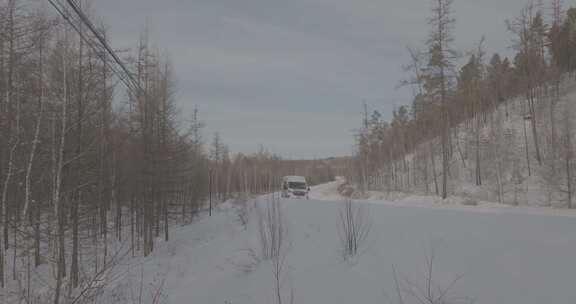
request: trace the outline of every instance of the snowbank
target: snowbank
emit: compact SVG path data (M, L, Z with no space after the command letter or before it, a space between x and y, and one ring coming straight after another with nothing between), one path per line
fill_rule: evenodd
M372 197L365 200L372 222L372 227L366 247L354 263L344 262L339 254L338 218L343 199L336 190L340 181L312 188L311 200L281 200L281 206L287 229L289 246L286 256L281 288L284 297L294 296L294 303L334 304L341 303L397 303L394 286L393 267L398 271L400 280L424 286L425 259L432 247L436 248L435 273L436 283L444 287L462 274L462 278L449 293L455 298L472 297L479 304L505 303L510 304L570 303L575 301L573 284L576 272L573 254L576 250L576 220L572 218L513 212L469 212L473 210L529 210L524 208L495 208L481 204L475 207L458 205L455 201L441 203L426 197L408 196L396 201L383 201ZM250 212L250 220L245 228L237 219L238 205L226 204L213 215L176 231L172 240L142 262L146 273L165 278L165 291L167 303L180 304L197 303L268 304L275 303L273 269L269 261L255 261L252 255L258 245L258 227L255 212ZM255 211L255 203L248 203L249 209ZM260 207L267 203L260 198Z

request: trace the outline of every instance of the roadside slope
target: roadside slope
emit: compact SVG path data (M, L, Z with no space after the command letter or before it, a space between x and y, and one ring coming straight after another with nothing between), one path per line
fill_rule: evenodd
M463 276L449 293L455 298L473 297L477 304L505 303L512 304L569 303L574 301L573 284L576 274L576 266L573 262L573 254L576 250L576 220L568 217L549 216L544 214L492 213L481 213L445 208L428 208L400 207L388 201L362 201L372 225L367 241L362 245L361 254L351 263L342 261L338 224L343 200L316 200L338 197L335 191L340 181L312 188L311 200L281 200L280 204L287 232L286 236L287 248L281 288L285 301L293 294L295 303L335 304L342 303L396 303L393 274L393 265L401 279L420 286L424 285L425 260L432 247L436 249L435 270L436 284L446 288L456 277ZM223 204L213 215L178 230L171 241L135 268L136 279L142 266L147 275L145 284L165 279L164 291L167 303L178 304L199 303L266 304L275 303L273 266L270 261L256 261L252 255L258 252L259 242L258 208L264 208L268 202L260 197L257 207L249 202L248 224L245 228L237 219L241 205ZM487 210L477 207L464 207L473 210Z

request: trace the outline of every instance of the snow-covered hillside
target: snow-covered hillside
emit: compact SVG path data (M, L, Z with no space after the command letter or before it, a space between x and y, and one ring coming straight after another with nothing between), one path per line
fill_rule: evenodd
M339 215L344 203L336 190L342 179L332 183L315 187L312 191L310 200L281 200L280 205L287 232L284 268L281 275L281 293L286 304L293 294L294 303L334 304L341 303L399 303L396 293L394 274L395 268L399 284L414 291L425 287L426 260L434 251L434 289L445 288L459 277L448 293L451 303L462 303L462 299L475 299L476 304L501 303L512 304L573 303L576 299L573 286L576 278L576 265L573 261L576 250L576 217L547 215L536 212L524 212L522 208L494 209L484 206L453 208L429 208L435 205L427 198L405 198L406 206L410 202L425 208L403 207L390 202L374 200L371 205L364 202L356 203L366 210L372 227L356 258L344 262L341 254L338 230ZM243 209L242 204L226 203L211 217L205 217L192 225L179 228L174 237L133 269L136 279L144 269L144 294L149 296L153 289L149 283L165 281L163 292L167 303L180 304L198 303L207 304L264 304L277 303L273 263L265 260L257 262L259 241L257 209L253 206ZM247 210L249 218L246 228L239 219L240 210ZM266 197L258 199L259 208L265 208ZM407 297L403 299L406 304L417 303L414 299Z
M517 206L540 206L560 208L568 208L568 191L574 196L574 169L573 144L576 140L575 122L576 110L576 81L566 78L562 83L560 91L560 99L551 106L552 97L544 97L535 104L536 124L541 158L538 162L530 118L525 98L519 97L507 101L485 115L479 114L481 125L479 133L479 161L481 185L476 185L476 120L473 118L458 125L450 130L450 148L451 154L448 178L448 191L450 196L468 198L474 200L474 204L485 201ZM438 138L415 146L415 150L405 155L392 165L381 168L373 175L368 178L368 190L394 194L388 198L394 199L395 192L423 195L434 194L436 187L441 188L442 162ZM435 170L432 169L432 154L435 160ZM570 175L566 176L569 165ZM436 172L436 183L433 177Z

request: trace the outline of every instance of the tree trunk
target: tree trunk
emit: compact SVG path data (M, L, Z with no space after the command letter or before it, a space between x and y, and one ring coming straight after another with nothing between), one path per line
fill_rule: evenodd
M439 195L439 187L437 178L436 167L434 152L433 145L434 144L430 143L430 148L429 146L430 154L432 169L432 171L435 189L435 194L438 195Z
M530 90L529 103L529 108L531 115L531 122L532 132L535 148L536 158L540 166L542 163L538 137L537 130L535 104L534 98L535 100L535 98L533 90Z
M82 142L83 136L83 120L84 104L83 100L84 96L84 80L83 57L83 39L79 37L78 71L77 114L76 126L77 130L76 155L76 172L78 175L76 179L76 183L75 196L72 202L72 255L70 272L72 287L77 288L79 284L79 218L79 206L83 198L82 189L82 181L80 172L82 171L82 160L83 146Z
M480 121L478 117L476 117L476 132L475 141L476 145L475 150L476 166L475 170L476 182L476 186L481 186L482 184L481 174L480 159Z
M67 55L65 51L62 57L63 65L63 95L61 115L60 143L54 143L56 153L53 154L53 164L54 186L52 196L52 200L54 207L54 213L56 218L57 236L57 260L56 265L57 269L55 295L54 298L54 304L59 304L62 281L62 279L65 275L65 260L64 223L64 213L61 204L61 191L62 173L64 165L64 147L66 142L67 122L68 111L67 106L68 102L67 69ZM54 132L54 139L56 139L56 132Z
M565 139L564 143L565 153L565 169L566 175L567 197L567 205L569 209L572 209L572 170L571 166L573 153L572 150L572 126L570 122L571 117L570 116L569 111L565 111Z
M523 125L525 144L525 149L528 172L528 175L531 176L530 155L529 157L529 153L528 138L527 132L526 121L527 120L523 119Z

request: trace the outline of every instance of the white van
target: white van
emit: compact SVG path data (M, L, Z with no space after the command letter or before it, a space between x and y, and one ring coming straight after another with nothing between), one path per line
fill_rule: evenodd
M310 190L305 177L299 176L285 176L282 180L282 197L287 198L304 198L308 199L308 194Z

